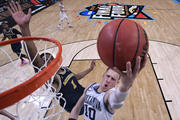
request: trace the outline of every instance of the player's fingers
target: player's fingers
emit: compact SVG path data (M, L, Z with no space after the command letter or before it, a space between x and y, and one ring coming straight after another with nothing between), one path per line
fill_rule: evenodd
M29 8L28 11L28 15L31 16L31 8Z
M15 11L14 7L13 6L13 2L10 2L9 5L11 7L9 7L11 10L13 14Z
M17 2L16 1L18 11L22 11L22 9L19 3Z
M131 62L128 61L126 64L126 66L127 76L131 76L132 74Z
M11 14L12 16L13 12L9 6L7 8L8 10Z
M144 57L143 63L141 65L141 69L145 67L147 60L148 59L147 55L147 53Z
M13 0L12 5L13 9L14 7L14 12L18 11L18 9L16 4Z
M140 56L137 56L135 66L133 72L134 75L138 74L140 70L141 59Z

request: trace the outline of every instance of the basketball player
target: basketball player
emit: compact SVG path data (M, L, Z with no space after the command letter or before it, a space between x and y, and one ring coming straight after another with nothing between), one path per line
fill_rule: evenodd
M63 93L63 96L66 100L66 104L65 109L67 112L71 112L72 109L80 97L83 93L84 92L84 88L78 83L78 79L79 80L89 73L91 71L92 71L95 65L95 63L96 62L92 61L90 66L91 67L86 70L80 73L76 74L74 74L71 70L66 67L64 67L60 68L55 76L53 83L53 85L56 89L56 93L57 92ZM22 11L21 7L18 2L12 2L8 8L8 9L12 15L12 16L17 23L19 25L22 32L23 36L31 36L30 30L29 28L29 24L31 16L31 9L28 10L28 14L27 15ZM39 68L44 65L44 61L49 59L48 63L52 61L54 59L52 55L47 53L42 54L40 55L38 54L36 55L37 51L37 49L33 42L32 41L26 42L27 48L30 54L30 58L34 60L34 56L36 56L37 56L33 63L33 65L38 67ZM61 106L65 104L64 103L60 101L61 102ZM83 108L80 113L81 115L83 112ZM38 72L37 69L35 69L35 72Z
M59 14L60 18L58 27L61 31L63 28L62 29L62 24L64 20L65 18L68 25L69 28L72 28L72 26L69 22L69 20L66 14L63 3L63 0L60 0L59 6L60 8L60 13Z
M121 108L132 86L135 79L142 68L144 67L147 60L147 55L141 67L140 65L141 63L141 58L138 56L136 59L136 64L133 70L131 68L131 63L127 61L126 68L126 72L121 72L118 68L114 67L112 68L108 68L103 75L101 84L94 83L87 88L86 89L81 97L71 112L69 120L77 120L81 107L84 105L84 116L85 120L111 120L115 112L115 110ZM115 89L114 87L119 83L120 77L121 79L121 83L119 87Z
M81 79L91 71L92 71L95 66L95 62L94 59L91 63L90 67L86 70L77 74L73 73L68 67L61 67L58 71L52 84L56 88L56 92L59 93L63 93L63 96L66 100L66 104L65 109L67 112L71 112L72 109L75 105L79 99L82 95L84 91L84 87L79 84L78 80L80 80ZM52 55L53 54L48 53L44 53L39 56L44 60L49 60L48 63L49 63L54 59ZM60 105L63 106L64 104L64 100L60 101ZM84 110L82 106L82 108L79 114L82 115Z
M8 24L5 22L2 23L3 33L4 36L2 40L3 42L7 37L10 41L10 39L17 38L18 33L20 35L22 35L22 33L18 31L18 30L14 28L10 28ZM19 56L21 60L21 62L20 66L22 66L27 62L23 59L28 57L26 55L21 53L22 46L20 42L18 42L16 43L11 44L11 48L13 52L17 54L18 58Z

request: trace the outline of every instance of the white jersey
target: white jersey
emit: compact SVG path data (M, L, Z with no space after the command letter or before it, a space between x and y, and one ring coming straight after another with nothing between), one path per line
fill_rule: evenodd
M92 85L87 89L86 94L84 105L84 119L87 120L111 120L113 116L113 113L109 112L106 106L105 105L104 101L104 97L106 93L107 92L99 93L98 94L97 89L100 85L95 83L95 84Z
M68 19L68 18L65 12L64 5L60 3L59 6L60 8L61 6L61 10L59 14L61 20L66 19L64 18Z
M60 8L61 6L61 10L64 11L64 5L60 3L59 6Z

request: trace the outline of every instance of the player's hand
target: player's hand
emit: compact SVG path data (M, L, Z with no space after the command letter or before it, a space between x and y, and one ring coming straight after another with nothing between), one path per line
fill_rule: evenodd
M22 27L26 25L29 25L29 23L31 16L31 9L28 10L28 14L27 15L23 12L21 7L19 3L17 2L11 2L8 7L7 7L12 16L18 25L22 26Z
M124 72L120 71L117 67L112 68L119 73L121 77L121 82L120 89L122 89L122 91L127 91L132 85L135 79L138 75L139 73L145 65L147 60L147 56L145 56L145 58L142 64L141 63L141 59L139 55L136 59L136 63L134 68L132 71L131 62L127 62L126 65L126 72Z

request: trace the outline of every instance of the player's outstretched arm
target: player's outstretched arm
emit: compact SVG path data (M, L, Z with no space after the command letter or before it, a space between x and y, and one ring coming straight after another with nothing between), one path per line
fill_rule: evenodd
M106 103L110 111L114 112L114 110L119 108L124 104L124 100L125 100L128 94L129 90L132 86L134 82L134 81L143 67L145 66L147 60L147 56L146 55L144 62L143 60L143 64L141 64L141 58L138 56L136 59L136 63L134 68L132 71L131 64L130 62L127 62L126 67L126 73L122 72L117 68L115 67L116 68L112 68L119 73L121 77L121 83L119 87L114 91L110 93L108 93L105 97L105 105Z
M141 58L139 55L136 59L136 63L134 68L132 71L131 62L127 62L126 67L126 73L125 73L121 71L116 68L113 68L120 74L121 78L121 84L119 88L119 89L121 92L125 92L129 90L129 88L133 85L134 81L142 69L142 67L143 69L147 61L147 55L145 55L145 58L142 64L141 63Z
M21 7L19 3L17 2L13 2L15 1L11 2L10 2L8 7L7 7L12 16L15 21L19 26L24 37L25 36L31 36L30 29L29 30L29 25L31 17L31 9L29 9L27 14L26 14L23 12Z
M96 65L94 60L92 60L90 67L84 71L80 73L76 74L75 73L75 77L78 79L76 80L80 80L81 79L94 69L95 65Z
M82 96L79 98L78 102L76 104L73 108L71 112L69 117L69 120L77 120L78 119L78 115L79 115L80 111L84 104L84 101L85 101L85 91ZM85 90L86 91L86 90Z
M23 36L31 36L31 34L29 26L30 21L31 17L31 9L28 10L28 14L26 14L23 12L21 7L19 3L17 2L13 2L9 3L9 6L7 7L12 16L15 21L19 26L21 30ZM28 42L26 42L27 48L31 59L32 61L35 57L37 53L37 49L34 43L35 42L30 41ZM39 53L33 63L33 65L37 66L39 69L43 64L43 60L40 58Z

